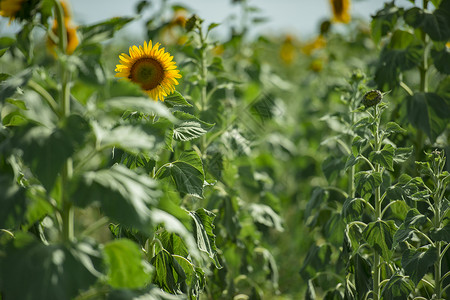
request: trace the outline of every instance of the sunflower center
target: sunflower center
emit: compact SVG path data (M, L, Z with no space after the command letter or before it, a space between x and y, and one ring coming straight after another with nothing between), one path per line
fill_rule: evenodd
M163 81L164 77L164 71L163 67L160 62L152 58L146 57L138 59L131 67L129 78L132 81L139 84L144 90L151 90L155 88Z

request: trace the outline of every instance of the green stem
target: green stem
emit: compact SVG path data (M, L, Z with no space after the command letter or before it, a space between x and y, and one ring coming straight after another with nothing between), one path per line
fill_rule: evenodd
M73 205L68 195L69 185L73 175L73 162L71 158L66 160L61 176L61 205L62 209L61 211L62 227L61 232L63 242L72 242L74 235L74 216ZM59 58L60 64L61 76L62 80L60 93L59 114L60 119L66 119L70 114L70 88L71 74L65 63ZM54 0L56 18L58 25L58 44L60 55L65 55L67 46L67 37L64 19L64 11L61 2Z
M376 250L374 253L373 276L373 292L374 300L378 300L381 298L380 291L381 293L380 284L381 279L380 260L380 255ZM375 142L375 151L379 151L381 148L381 143L379 134L379 130L380 114L376 105L374 108L374 115L376 123L374 134ZM381 188L379 185L375 190L375 216L376 220L380 220L382 215L381 206ZM375 172L381 172L381 167L379 163L374 164Z
M53 112L58 115L58 105L57 103L51 95L40 85L33 80L29 80L28 85L31 89L38 93L49 105Z
M200 64L201 89L200 102L200 108L203 113L207 108L207 70L206 47L206 38L203 34L201 23L198 28L198 32L201 44L201 48L200 55L201 53ZM205 154L206 146L206 135L204 134L201 138L201 143L200 147L202 154Z

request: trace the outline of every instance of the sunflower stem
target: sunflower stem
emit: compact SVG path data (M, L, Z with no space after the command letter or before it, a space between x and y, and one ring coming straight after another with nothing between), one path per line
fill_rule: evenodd
M207 48L206 37L203 33L201 23L198 27L198 32L200 40L201 45L200 69L201 87L200 108L202 114L207 108L207 61L205 49ZM200 148L203 155L205 154L206 146L206 135L201 136L201 143Z
M68 187L73 174L73 162L71 158L68 158L64 165L61 176L61 188L60 199L62 208L60 212L62 222L61 227L61 238L63 241L68 243L72 241L74 236L74 216L73 205L68 196ZM59 59L61 76L62 80L61 84L59 109L60 113L59 117L61 121L65 119L70 115L70 89L71 73L66 63L65 59ZM55 15L58 25L58 39L59 55L64 56L67 48L67 36L64 19L65 15L62 5L60 1L55 1Z
M374 253L373 274L373 299L376 300L382 299L380 294L381 292L380 284L381 276L380 263L381 259L379 254L375 249ZM379 131L380 116L380 112L377 105L375 105L374 108L375 128L373 134L374 134L375 144L374 150L378 152L381 148L381 143ZM381 200L380 202L381 194L381 188L379 185L375 190L375 216L376 220L381 219ZM380 173L381 171L381 167L379 163L374 163L375 172Z

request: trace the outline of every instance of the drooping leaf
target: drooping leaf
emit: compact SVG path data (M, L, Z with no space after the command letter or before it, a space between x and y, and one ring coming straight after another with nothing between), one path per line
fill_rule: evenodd
M160 288L169 293L174 294L181 294L181 285L185 283L186 275L183 269L175 258L169 253L163 249L157 253L157 255L152 258L151 262L155 269L153 279L153 283L157 284Z
M215 241L216 236L213 231L215 227L214 222L215 214L205 209L201 208L189 213L192 218L194 234L197 244L198 248L203 252L207 253L217 268L222 268L217 256L217 250L216 246Z
M426 273L428 273L428 269L434 264L438 257L437 249L434 247L423 247L418 249L407 249L403 252L402 259L402 267L404 268L405 272L415 284L417 287L417 285Z
M115 288L122 288L135 289L144 287L150 280L150 266L146 264L145 260L143 258L142 252L137 244L128 239L117 239L105 244L104 249L105 260L108 270L107 278L108 284Z
M271 227L281 232L285 230L282 225L282 220L280 216L269 206L261 204L254 203L249 205L249 210L254 222L262 224L266 226Z
M384 259L389 260L392 254L393 237L396 230L396 227L394 221L389 221L377 220L377 221L369 223L363 232L363 236L367 243L377 251Z

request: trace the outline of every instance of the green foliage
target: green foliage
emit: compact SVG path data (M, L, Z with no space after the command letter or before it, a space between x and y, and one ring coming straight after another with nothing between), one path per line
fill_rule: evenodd
M16 16L18 31L14 37L0 37L0 299L403 299L448 299L450 288L450 240L449 163L450 97L448 46L449 0L413 1L410 8L398 7L396 2L387 2L379 12L373 12L371 25L355 19L337 31L328 19L320 25L320 37L310 43L294 36L248 35L266 17L247 1L232 1L240 8L241 18L230 17L224 24L208 23L180 3L137 1L135 16L121 16L77 27L78 45L70 55L66 49L73 36L52 23L65 17L59 0L34 0L25 2ZM145 20L146 41L160 42L181 71L176 91L155 103L137 83L113 78L120 53L143 42L117 32L139 19ZM229 25L232 33L216 41L216 27L226 30Z

